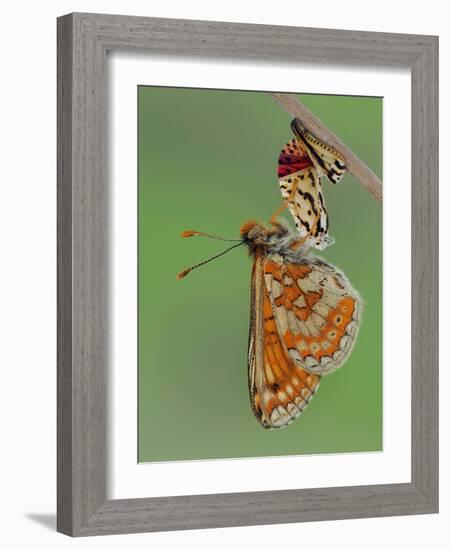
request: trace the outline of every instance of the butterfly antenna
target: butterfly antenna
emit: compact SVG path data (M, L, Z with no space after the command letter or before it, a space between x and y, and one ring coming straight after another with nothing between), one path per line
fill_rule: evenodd
M190 230L186 230L181 233L182 238L187 238L195 236L201 236L210 238L223 241L232 242L239 242L242 240L238 239L229 239L225 238L215 235L203 232Z
M238 244L233 245L225 250L199 263L189 267L176 275L177 280L183 279L192 271L203 265L204 265L224 255L233 249L240 246L246 241L240 240Z

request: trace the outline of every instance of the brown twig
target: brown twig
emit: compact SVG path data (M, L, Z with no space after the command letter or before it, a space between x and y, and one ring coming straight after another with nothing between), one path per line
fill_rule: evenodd
M312 133L315 137L334 148L343 155L346 161L348 171L377 199L382 203L382 182L349 148L310 111L292 94L282 93L272 93L271 95L280 106L291 115L299 119L302 125Z

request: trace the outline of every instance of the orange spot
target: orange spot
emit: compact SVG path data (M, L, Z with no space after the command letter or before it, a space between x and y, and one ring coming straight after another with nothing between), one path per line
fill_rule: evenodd
M355 302L354 301L351 297L344 297L338 305L338 307L346 317L351 318L353 314Z
M287 299L291 302L295 301L300 295L300 291L299 291L298 287L285 287L284 290L284 294Z
M270 274L279 274L280 267L277 263L269 261L266 261L264 268L265 273Z
M327 351L327 355L332 354L338 348L338 344L340 340L344 333L341 329L337 328L334 324L329 324L324 327L323 332L326 338L331 344Z
M308 305L311 309L321 298L323 293L318 292L310 292L305 294L305 298Z
M306 308L299 308L295 306L294 306L293 310L294 310L295 315L300 319L304 321L307 320L310 315L310 310L309 310Z
M299 264L290 264L288 268L288 270L292 277L295 279L303 278L311 272L311 268L305 265Z
M275 321L272 319L268 320L266 320L264 324L264 330L266 334L269 333L276 333L277 331L277 327Z
M272 306L269 299L267 295L264 296L263 309L263 314L265 319L270 318L272 315Z
M339 303L337 307L329 312L327 319L330 325L326 330L329 328L338 330L340 334L344 334L342 332L345 328L350 322L352 318L354 307L355 301L350 297L344 297Z
M286 331L284 335L284 341L286 345L288 348L292 348L296 347L295 345L295 341L293 333L290 331Z

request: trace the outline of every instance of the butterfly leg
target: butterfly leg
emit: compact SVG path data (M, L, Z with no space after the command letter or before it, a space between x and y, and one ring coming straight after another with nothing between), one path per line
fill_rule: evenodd
M306 241L306 237L299 239L296 241L290 246L291 250L296 250L300 248L304 245Z
M272 215L269 221L270 223L271 224L277 226L279 225L279 221L278 223L277 218L284 210L287 206L288 206L286 202L283 202L283 203Z

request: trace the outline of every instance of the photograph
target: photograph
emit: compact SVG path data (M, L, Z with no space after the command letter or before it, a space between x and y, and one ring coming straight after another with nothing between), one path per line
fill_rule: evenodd
M345 156L281 109L272 92L164 87L138 85L138 462L154 462L317 454L377 452L383 450L382 231L382 204L348 172ZM383 97L306 94L299 92L291 96L308 109L381 179L383 157Z

